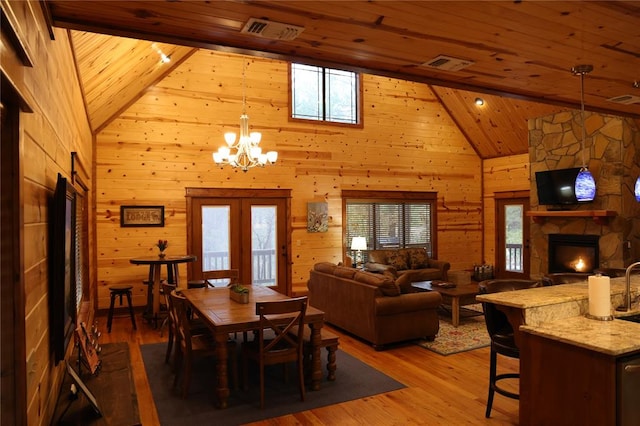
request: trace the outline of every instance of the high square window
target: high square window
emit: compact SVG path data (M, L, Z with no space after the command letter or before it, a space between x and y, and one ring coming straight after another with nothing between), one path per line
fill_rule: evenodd
M291 89L291 118L295 119L354 125L361 125L360 112L361 93L360 86L360 75L353 72L302 64L292 63L290 67Z

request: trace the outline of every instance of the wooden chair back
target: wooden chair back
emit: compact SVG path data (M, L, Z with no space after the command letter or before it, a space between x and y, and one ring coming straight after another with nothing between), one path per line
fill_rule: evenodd
M266 364L290 362L298 360L298 355L302 356L304 336L304 318L307 306L307 296L298 298L279 301L256 302L256 312L260 317L260 326L258 333L260 356ZM265 340L265 332L274 334ZM296 334L292 332L297 327Z
M191 328L189 324L189 319L186 298L175 289L170 294L171 302L175 313L176 321L176 335L183 351L183 356L190 356L191 348Z
M296 361L297 365L300 395L302 402L305 397L303 360L304 330L304 319L308 303L307 296L279 301L256 302L256 313L260 318L260 327L258 331L257 342L244 342L243 347L243 357L245 361L245 385L247 378L247 368L246 359L251 358L258 362L260 371L260 406L264 409L264 388L265 376L264 369L265 365L282 364ZM265 338L265 332L269 334Z
M202 276L203 280L211 287L232 285L239 283L239 269L228 269L226 270L217 270L203 271ZM220 284L213 282L214 280L218 281L219 280L228 279L228 283Z

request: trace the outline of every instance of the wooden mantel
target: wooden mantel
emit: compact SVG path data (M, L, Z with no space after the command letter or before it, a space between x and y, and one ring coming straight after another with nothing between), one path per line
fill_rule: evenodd
M548 218L588 217L591 217L596 224L601 225L607 225L609 217L615 217L618 212L607 210L563 210L561 211L527 211L526 215L531 217L534 222L540 224L544 222Z

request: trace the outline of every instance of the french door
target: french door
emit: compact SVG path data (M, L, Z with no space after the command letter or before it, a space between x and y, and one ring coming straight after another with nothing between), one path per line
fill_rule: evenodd
M207 270L238 269L240 283L272 287L285 295L290 293L288 241L288 209L290 201L290 190L239 190L196 188L187 188L187 228L189 253L196 254L198 260L189 265L189 279L201 279L201 272Z
M502 198L498 193L496 196L496 278L508 278L529 279L530 275L529 225L529 221L525 214L529 207L529 197L516 197L517 194L509 193L508 198Z

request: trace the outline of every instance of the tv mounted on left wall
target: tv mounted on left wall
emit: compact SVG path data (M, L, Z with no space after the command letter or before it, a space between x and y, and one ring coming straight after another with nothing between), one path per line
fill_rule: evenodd
M66 351L74 333L76 318L75 287L75 217L76 205L75 188L59 173L50 211L49 254L50 263L49 268L49 301L51 346L55 356L55 364L64 359Z

